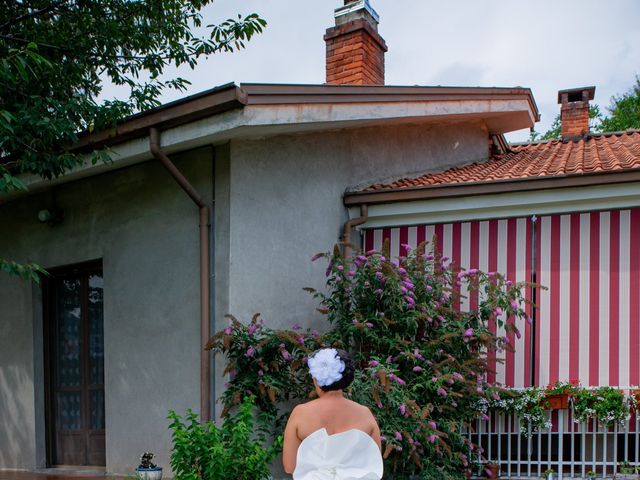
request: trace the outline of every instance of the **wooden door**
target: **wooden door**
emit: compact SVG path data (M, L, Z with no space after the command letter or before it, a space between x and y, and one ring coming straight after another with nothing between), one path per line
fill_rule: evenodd
M103 282L101 265L95 263L53 271L45 286L45 346L46 370L48 461L49 465L105 466L104 352L103 309Z

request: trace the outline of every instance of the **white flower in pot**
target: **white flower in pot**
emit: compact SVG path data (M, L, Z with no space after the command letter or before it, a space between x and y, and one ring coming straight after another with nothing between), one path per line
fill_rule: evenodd
M159 467L151 461L154 456L154 454L150 452L146 452L141 455L140 460L140 465L136 469L137 477L141 480L160 480L162 477L162 467Z

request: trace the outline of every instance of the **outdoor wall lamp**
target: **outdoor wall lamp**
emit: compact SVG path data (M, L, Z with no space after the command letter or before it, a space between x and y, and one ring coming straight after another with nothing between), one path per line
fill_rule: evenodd
M64 217L63 210L56 208L49 209L43 209L38 212L37 216L38 220L42 223L46 223L52 226L61 223Z

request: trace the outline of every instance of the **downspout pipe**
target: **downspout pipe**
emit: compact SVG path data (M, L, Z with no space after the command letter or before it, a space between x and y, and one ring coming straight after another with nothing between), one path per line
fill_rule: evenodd
M209 267L210 263L209 252L210 206L177 168L162 149L160 145L160 134L157 128L152 127L149 131L150 152L168 171L174 179L196 205L199 209L200 249L200 390L200 398L201 420L205 422L210 420L210 374L209 351L205 349L210 336L210 274Z
M356 218L348 220L344 225L342 241L343 245L343 255L346 260L351 254L351 231L353 228L366 222L368 218L368 208L367 204L360 204L360 216Z

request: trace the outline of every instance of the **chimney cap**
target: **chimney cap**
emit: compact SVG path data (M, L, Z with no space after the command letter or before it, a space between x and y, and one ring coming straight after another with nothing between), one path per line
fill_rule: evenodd
M587 101L595 99L594 98L596 86L588 86L586 87L582 87L569 89L559 90L558 93L557 103L560 104L572 101ZM571 100L572 96L576 100Z
M378 14L369 3L369 0L345 0L344 6L335 9L334 15L336 19L337 18L360 10L364 10L365 12L369 13L376 23L380 22L380 18Z

